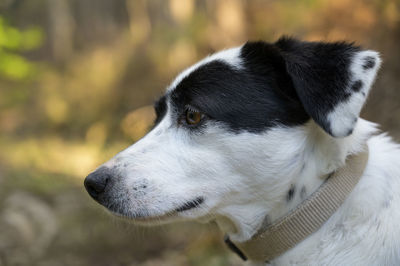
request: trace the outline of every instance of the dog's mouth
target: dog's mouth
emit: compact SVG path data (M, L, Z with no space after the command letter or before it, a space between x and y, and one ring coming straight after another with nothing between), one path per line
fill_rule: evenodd
M153 214L147 211L138 211L133 213L122 211L120 210L122 209L107 208L112 214L118 217L138 222L141 224L152 223L161 223L171 219L176 218L179 213L183 213L187 211L192 210L197 208L204 203L205 199L202 197L196 197L194 200L188 201L171 211L168 211L163 214Z
M179 207L174 210L177 212L182 212L199 207L204 201L204 198L202 197L197 197L197 198L191 201L189 201L185 203Z

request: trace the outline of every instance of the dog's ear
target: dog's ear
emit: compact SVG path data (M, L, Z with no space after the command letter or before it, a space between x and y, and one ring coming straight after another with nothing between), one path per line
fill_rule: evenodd
M304 42L285 37L278 40L275 44L280 50L286 65L286 70L291 78L298 96L306 111L312 118L317 123L328 133L334 137L344 137L351 134L370 89L380 65L381 61L377 52L369 50L362 50L352 44L341 42L332 43L314 42Z

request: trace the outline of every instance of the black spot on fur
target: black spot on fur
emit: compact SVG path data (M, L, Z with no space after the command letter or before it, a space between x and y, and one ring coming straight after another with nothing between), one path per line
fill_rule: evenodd
M156 118L154 122L155 125L157 125L162 119L164 117L167 110L166 98L167 97L163 96L155 102L154 106L156 114Z
M286 200L287 198L287 202L291 201L294 197L295 193L295 185L291 185L291 186L287 194Z
M376 63L375 60L375 58L371 56L368 56L364 58L364 62L363 67L364 70L370 69L374 67Z
M301 199L305 199L306 197L306 187L304 186L302 186L300 193L300 195Z
M348 136L352 134L353 132L353 128L349 128L346 135Z
M351 88L354 92L359 92L363 85L363 82L360 80L358 80L354 82Z

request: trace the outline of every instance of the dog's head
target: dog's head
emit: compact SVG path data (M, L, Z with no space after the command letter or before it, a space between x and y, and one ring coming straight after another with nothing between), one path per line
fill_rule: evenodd
M366 51L347 43L304 42L289 38L282 38L275 43L249 42L242 46L217 53L203 60L184 71L175 79L155 105L157 117L154 128L142 139L117 155L88 176L85 181L86 188L91 196L115 214L148 223L197 218L211 218L217 215L229 216L232 206L245 206L262 198L266 207L273 208L287 197L285 192L292 182L286 178L304 169L307 158L298 152L312 134L323 134L332 141L351 135L380 64L379 55L373 51ZM236 215L245 215L236 207ZM306 129L310 123L316 125L310 130ZM253 204L251 208L260 208Z

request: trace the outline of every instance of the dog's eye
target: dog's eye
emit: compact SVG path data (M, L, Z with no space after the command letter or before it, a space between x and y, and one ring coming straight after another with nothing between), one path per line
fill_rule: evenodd
M197 111L191 109L187 109L186 112L186 122L190 125L195 125L199 123L202 119L204 115L201 113Z

